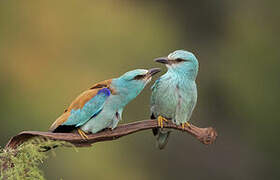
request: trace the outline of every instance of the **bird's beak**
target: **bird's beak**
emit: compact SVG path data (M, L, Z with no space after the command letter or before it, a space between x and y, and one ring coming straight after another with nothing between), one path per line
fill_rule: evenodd
M168 64L169 63L169 59L166 57L162 57L154 59L154 61L159 63Z
M161 71L160 68L151 68L153 69L149 69L147 75L146 73L146 77L148 77L148 78L152 76Z

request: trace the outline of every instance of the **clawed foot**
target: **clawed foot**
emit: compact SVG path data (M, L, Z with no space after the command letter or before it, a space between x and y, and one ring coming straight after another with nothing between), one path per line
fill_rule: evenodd
M158 127L159 125L162 129L163 127L163 121L167 122L169 121L165 118L161 116L158 116L158 120L157 118L158 122Z
M79 135L83 138L81 139L88 140L89 139L85 132L79 128L78 127L78 131Z
M181 125L184 130L185 126L189 127L187 128L191 128L191 127L190 123L186 122L187 123L182 123Z

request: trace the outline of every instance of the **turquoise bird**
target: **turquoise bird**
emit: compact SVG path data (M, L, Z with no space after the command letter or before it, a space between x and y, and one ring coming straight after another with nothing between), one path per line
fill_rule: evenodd
M122 116L122 112L125 106L138 95L151 80L152 76L160 71L159 67L148 70L142 69L138 69L130 71L119 77L103 81L96 84L78 96L57 120L53 123L49 129L49 131L54 132L70 132L77 128L78 132L83 139L88 139L87 133L96 133L106 128L114 129L116 127Z
M195 80L197 76L199 64L197 59L193 53L183 50L177 50L165 57L155 59L156 62L162 63L166 65L168 69L168 71L158 79L157 79L152 87L151 103L151 119L158 119L158 125L162 128L154 128L153 131L154 135L157 136L157 146L159 149L163 149L167 143L170 132L164 129L162 129L163 125L163 121L167 121L171 120L171 122L182 126L184 129L186 125L190 127L189 121L196 104L197 100L197 89Z

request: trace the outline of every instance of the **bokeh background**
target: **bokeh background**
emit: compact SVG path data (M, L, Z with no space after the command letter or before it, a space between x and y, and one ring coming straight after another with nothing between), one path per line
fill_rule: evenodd
M246 180L279 179L280 154L279 132L279 79L280 55L279 44L280 20L279 1L250 1L232 0L148 1L111 0L105 1L68 1L64 0L34 1L0 1L0 143L3 148L10 137L24 130L35 130L46 131L51 123L61 114L66 106L82 91L99 81L119 76L130 69L160 67L165 71L165 67L152 61L156 57L163 56L177 49L184 49L194 52L200 63L200 69L197 81L199 97L191 122L200 127L213 126L219 131L219 137L213 146L204 146L187 134L180 132L173 133L166 149L162 151L156 150L154 137L150 131L144 131L114 141L96 144L90 148L82 148L76 152L72 149L57 149L55 157L51 156L42 166L47 179L133 179L138 180L149 179L160 180L169 179ZM149 118L150 85L124 111L122 124Z

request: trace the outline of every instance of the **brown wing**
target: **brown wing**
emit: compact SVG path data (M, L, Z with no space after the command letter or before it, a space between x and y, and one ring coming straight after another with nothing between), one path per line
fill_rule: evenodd
M106 88L105 87L109 89L113 95L114 93L115 95L115 90L111 87L110 87L112 80L113 79L108 79L110 80L105 80L100 82L93 85L90 89L102 88Z
M90 89L85 91L78 96L70 105L64 112L61 116L57 118L55 122L50 126L49 131L55 131L55 129L68 120L68 118L71 114L71 110L74 109L74 110L82 108L85 104L97 94L99 90L103 88L107 88L111 90L112 95L114 91L113 90L110 86L112 80L110 79L108 80L106 80L93 85Z

